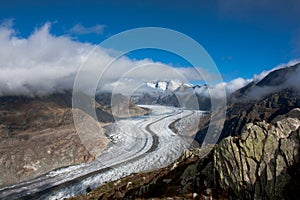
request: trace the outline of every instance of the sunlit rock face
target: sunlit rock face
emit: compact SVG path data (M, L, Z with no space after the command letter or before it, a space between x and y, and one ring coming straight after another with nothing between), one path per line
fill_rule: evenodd
M278 116L269 123L264 122L250 123L245 126L240 137L229 137L220 142L215 150L214 157L215 172L219 180L219 185L223 190L231 192L231 195L241 198L254 199L262 198L275 199L280 199L287 195L293 195L288 191L293 189L297 183L299 176L299 168L291 173L291 169L300 164L299 161L300 113L300 109L296 108L284 115ZM288 184L293 186L290 188L286 188Z

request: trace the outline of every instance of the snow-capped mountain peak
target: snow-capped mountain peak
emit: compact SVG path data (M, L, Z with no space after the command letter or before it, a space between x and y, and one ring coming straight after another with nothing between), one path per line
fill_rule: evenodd
M181 82L172 80L169 82L168 88L173 91L177 90L182 84Z
M154 82L147 82L145 83L146 85L147 86L151 88L156 88L156 83Z
M168 82L164 81L161 81L157 82L156 88L160 89L164 91L168 89Z
M190 88L193 88L193 84L183 83L177 80L171 80L169 81L158 81L146 82L145 84L146 86L154 89L158 89L162 91L167 91L165 90L172 91L176 91L180 89L182 90Z

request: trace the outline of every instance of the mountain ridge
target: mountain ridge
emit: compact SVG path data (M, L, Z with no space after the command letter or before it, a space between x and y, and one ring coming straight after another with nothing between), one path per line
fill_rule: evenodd
M275 116L280 114L284 114L295 108L300 107L300 90L296 87L289 87L290 85L285 84L288 77L278 74L279 73L294 75L295 74L286 72L292 69L292 71L300 69L300 64L296 64L291 68L287 67L282 69L271 72L265 77L260 81L263 81L265 89L264 95L254 98L248 93L252 93L257 88L261 89L261 87L256 85L261 82L256 83L252 82L237 91L230 96L227 104L226 119L224 123L224 127L222 131L220 136L219 141L228 136L234 136L239 134L246 123L261 121L265 120L266 122L270 122ZM201 120L201 124L198 132L195 137L198 142L201 143L203 142L209 125L210 119L210 115ZM265 80L271 80L269 78L274 76L279 77L285 77L285 79L279 79L284 81L279 85L277 81L278 90L268 90L269 86ZM218 110L216 113L211 114L217 114Z

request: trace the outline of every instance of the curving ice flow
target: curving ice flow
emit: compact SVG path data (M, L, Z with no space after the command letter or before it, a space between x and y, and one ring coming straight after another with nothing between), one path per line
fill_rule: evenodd
M192 116L199 117L200 111L185 110L178 108L162 106L143 106L151 109L151 114L147 116L120 120L111 127L110 137L113 138L113 144L100 156L94 161L87 164L76 165L52 171L47 174L32 180L4 188L0 188L0 199L60 199L84 193L87 187L93 188L102 184L105 182L115 180L133 173L157 168L165 166L173 161L181 155L184 150L191 144L192 139L174 134L169 128L169 124L178 119Z

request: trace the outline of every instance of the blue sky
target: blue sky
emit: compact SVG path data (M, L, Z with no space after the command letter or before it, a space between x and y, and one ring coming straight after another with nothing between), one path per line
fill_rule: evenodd
M32 33L34 29L41 26L46 22L52 22L51 33L55 35L69 35L75 40L97 44L110 36L123 31L134 28L151 26L169 28L183 33L193 38L204 47L216 63L225 81L239 77L250 78L264 70L270 69L277 65L300 57L300 11L300 2L296 0L269 0L255 1L245 0L241 1L237 0L188 1L161 1L155 0L143 2L135 0L119 1L94 1L90 0L82 1L78 0L70 1L63 0L59 1L37 1L31 0L25 1L12 0L0 2L0 19L14 19L14 28L20 36L26 37ZM164 51L147 51L133 52L130 56L138 59L149 57L156 61L182 66L188 64L181 59Z

